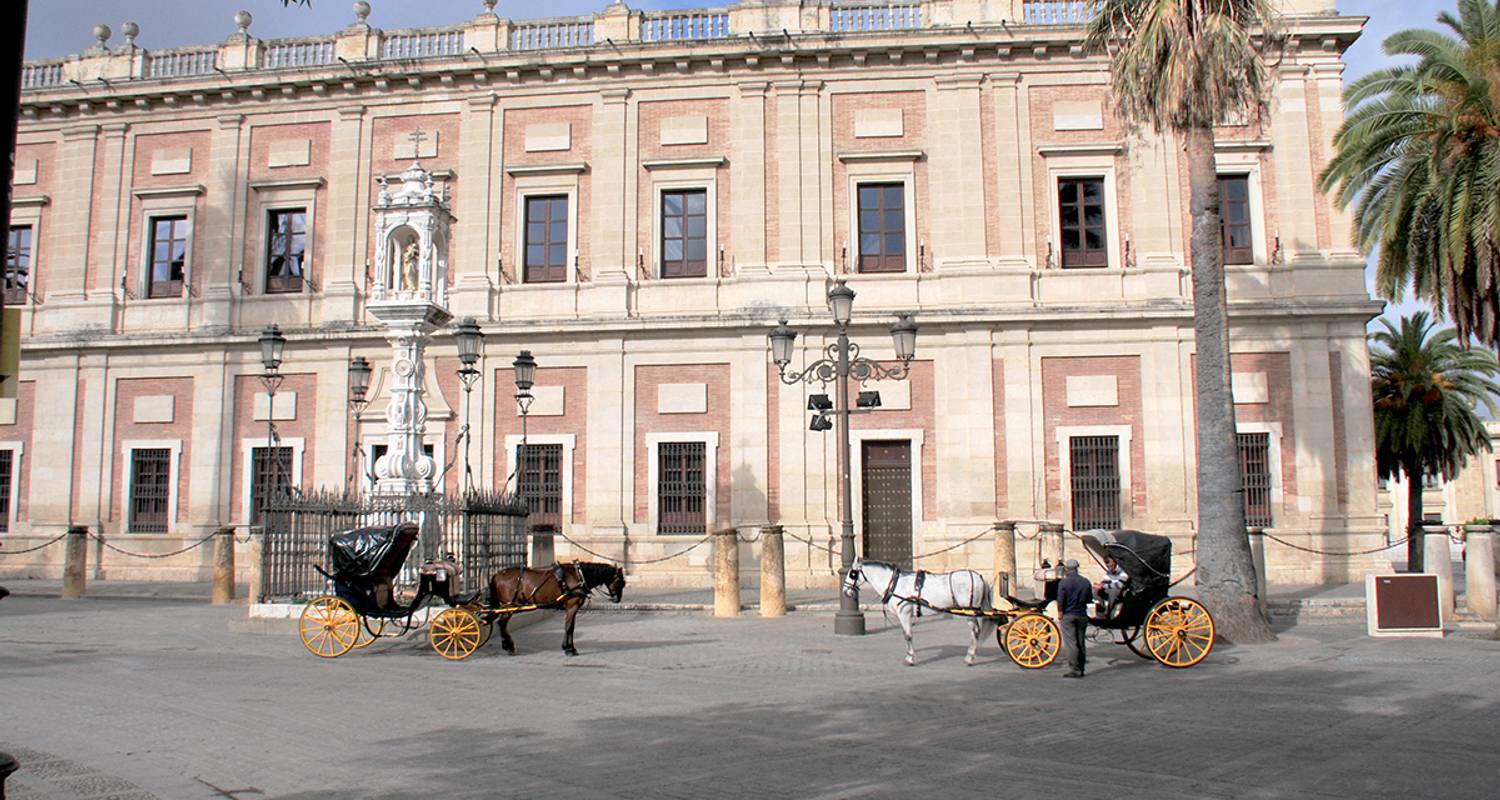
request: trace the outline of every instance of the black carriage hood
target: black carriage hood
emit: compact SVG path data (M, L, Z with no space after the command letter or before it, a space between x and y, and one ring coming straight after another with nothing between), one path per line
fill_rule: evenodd
M1170 584L1172 542L1168 537L1131 530L1091 531L1081 534L1085 542L1101 560L1104 555L1113 556L1135 585L1143 588L1164 587Z
M418 527L412 523L358 528L330 535L329 551L334 576L344 578L393 577L408 554L417 536Z

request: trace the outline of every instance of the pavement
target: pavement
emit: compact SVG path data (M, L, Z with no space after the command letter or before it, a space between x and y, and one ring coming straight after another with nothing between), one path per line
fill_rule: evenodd
M585 613L578 623L576 659L560 654L561 620L555 613L516 633L520 654L507 657L493 641L465 662L443 662L420 638L382 642L330 662L311 657L292 636L236 635L227 624L246 609L160 599L14 597L0 601L0 745L23 763L9 784L10 800L144 800L465 797L714 798L904 798L931 792L954 798L1493 798L1500 769L1500 685L1494 678L1500 642L1462 632L1440 640L1366 638L1361 624L1333 619L1281 627L1278 643L1255 647L1220 646L1197 668L1170 671L1103 642L1093 644L1088 678L1064 681L1061 668L1021 671L987 638L976 667L963 666L968 626L946 618L923 618L917 628L918 667L903 667L901 635L875 612L867 637L834 637L830 613L809 611L774 619L637 612Z

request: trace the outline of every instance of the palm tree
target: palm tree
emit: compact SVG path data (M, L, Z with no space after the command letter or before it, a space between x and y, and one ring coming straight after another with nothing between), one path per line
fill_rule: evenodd
M1408 29L1384 40L1386 54L1416 56L1419 62L1382 69L1354 81L1345 94L1350 111L1335 140L1336 154L1319 180L1323 191L1336 191L1335 200L1340 209L1353 203L1358 242L1366 253L1378 250L1376 289L1385 299L1400 300L1407 286L1441 313L1445 309L1456 325L1461 342L1473 336L1492 347L1500 346L1500 150L1500 13L1492 0L1458 0L1458 19L1445 11L1436 18L1456 36L1428 29Z
M1111 53L1111 80L1115 103L1127 121L1172 134L1185 146L1190 182L1191 248L1196 356L1198 541L1196 583L1219 622L1219 632L1231 641L1244 643L1274 640L1260 599L1246 530L1230 378L1227 305L1213 141L1215 125L1237 116L1262 112L1268 94L1267 71L1255 39L1266 34L1273 12L1267 0L1093 0L1094 15L1088 33L1089 47Z
M1422 476L1437 475L1449 480L1462 469L1470 455L1490 450L1489 436L1475 406L1483 402L1493 417L1496 413L1495 395L1500 389L1494 380L1500 373L1500 365L1491 351L1461 347L1454 328L1435 330L1425 311L1401 320L1399 328L1388 320L1382 320L1385 329L1371 334L1372 389L1375 420L1377 469L1382 478L1407 475L1408 565L1412 571L1422 571Z

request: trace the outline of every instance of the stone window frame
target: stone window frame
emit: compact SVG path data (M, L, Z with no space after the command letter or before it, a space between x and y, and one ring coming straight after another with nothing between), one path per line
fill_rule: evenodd
M136 260L138 269L134 285L135 300L146 302L180 302L191 298L194 294L193 281L196 256L195 247L198 230L196 223L197 198L205 191L201 185L161 189L137 190L135 194L141 205L139 252ZM153 230L157 218L185 217L187 230L182 292L174 296L153 298L149 296L153 253Z
M720 268L717 193L717 168L675 170L673 176L658 178L654 173L651 181L652 223L650 245L652 252L650 261L651 277L675 282L712 280L718 277ZM664 278L662 243L663 218L662 207L663 197L667 192L701 190L705 193L706 207L706 240L707 248L704 276Z
M253 450L258 448L287 447L292 449L292 475L289 484L294 487L301 487L304 465L305 439L301 437L286 437L277 435L277 442L274 446L267 437L245 437L240 440L241 449L240 466L242 478L241 495L239 505L243 524L249 524L253 518L253 511L251 507L252 485L254 477Z
M122 473L120 480L122 489L121 504L121 531L135 536L170 536L176 533L179 511L183 439L143 440L122 440L120 448L122 455ZM133 485L133 451L148 449L165 449L171 451L169 458L169 482L167 528L166 532L132 532L131 504Z
M884 277L915 274L918 270L919 243L917 239L917 223L915 166L917 158L913 157L908 159L893 159L889 161L873 161L846 160L847 193L845 201L848 220L844 274L853 277L861 276ZM858 192L862 184L901 184L903 188L905 239L905 269L901 271L863 273L859 271L859 215Z
M7 229L18 227L30 227L32 232L27 291L23 302L18 304L4 303L8 307L27 307L33 304L33 298L37 297L37 280L46 242L43 233L43 211L48 203L47 197L37 198L18 197L13 199L10 219Z
M322 178L252 182L250 186L254 191L253 211L259 228L253 286L247 283L244 288L262 296L298 297L310 293L315 278L313 267L316 256L316 239L318 220L317 196L324 183ZM293 211L301 208L305 214L305 246L303 262L302 289L295 292L269 292L270 214L277 211ZM241 282L246 280L242 273Z
M553 287L571 285L578 283L579 233L580 217L579 200L581 189L579 174L583 171L567 165L554 170L533 173L525 172L519 174L513 169L515 207L514 214L515 234L514 287ZM568 249L568 257L563 281L526 283L525 265L528 198L567 196Z
M1070 146L1040 147L1039 151L1045 160L1049 223L1049 246L1052 256L1052 268L1062 270L1060 195L1059 184L1062 179L1103 179L1107 264L1103 267L1078 268L1069 271L1085 273L1124 269L1123 251L1122 214L1119 201L1117 156L1122 146L1111 144L1095 146Z
M1252 263L1226 266L1243 269L1247 267L1265 268L1269 263L1267 224L1263 187L1263 172L1260 149L1252 144L1248 149L1225 149L1225 143L1218 143L1215 155L1216 174L1221 177L1245 176L1247 180L1252 251Z
M526 438L528 444L549 445L561 445L562 451L560 462L561 482L559 517L561 529L566 532L571 524L574 505L574 476L573 461L576 449L576 434L529 434ZM518 434L507 434L504 441L505 455L506 491L515 494L518 482L518 457L522 436Z
M1283 425L1279 422L1256 422L1236 421L1236 434L1268 433L1267 465L1270 475L1270 501L1272 508L1273 529L1280 520L1280 512L1284 507L1284 498L1282 450Z
M1071 438L1076 437L1099 436L1114 436L1118 438L1120 489L1120 518L1122 527L1128 527L1138 517L1134 502L1132 456L1133 427L1128 424L1105 425L1060 425L1055 429L1054 436L1057 449L1059 490L1060 519L1072 520L1071 465Z
M704 479L705 485L705 530L711 532L717 528L717 456L719 445L719 433L715 431L699 432L663 432L647 434L645 444L648 462L646 493L648 503L645 535L664 540L696 538L694 534L658 534L660 520L658 487L660 475L659 450L663 443L702 443L705 447Z
M851 490L855 499L850 510L856 538L856 548L863 552L863 442L868 441L894 441L909 440L912 454L911 476L912 518L912 537L914 546L922 536L924 507L922 492L922 479L924 459L925 431L921 428L902 428L898 429L851 429L849 433ZM891 273L871 273L876 274L895 274Z
M6 532L10 535L16 535L19 518L20 484L23 471L23 461L25 453L25 442L18 440L5 440L0 442L0 451L9 451L12 455L10 483L8 490L10 504Z

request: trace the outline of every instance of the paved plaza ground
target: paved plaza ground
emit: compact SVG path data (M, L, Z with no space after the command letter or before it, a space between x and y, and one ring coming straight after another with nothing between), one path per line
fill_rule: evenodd
M168 600L10 598L0 602L0 747L25 762L10 784L11 799L378 798L526 797L693 798L985 797L990 798L1492 798L1500 794L1500 643L1465 631L1441 640L1372 640L1355 621L1326 621L1284 628L1279 644L1253 648L1221 647L1200 667L1176 673L1138 659L1122 647L1096 643L1087 680L1063 680L1061 667L1030 673L1013 666L990 639L975 668L961 663L968 628L952 620L924 618L917 631L919 667L902 666L900 636L874 613L867 638L834 638L829 613L807 610L780 620L634 612L585 615L579 623L577 659L560 654L560 620L553 616L516 632L521 654L508 658L494 641L468 662L445 663L420 639L377 644L332 662L307 654L290 631L266 636L229 631L245 609Z

